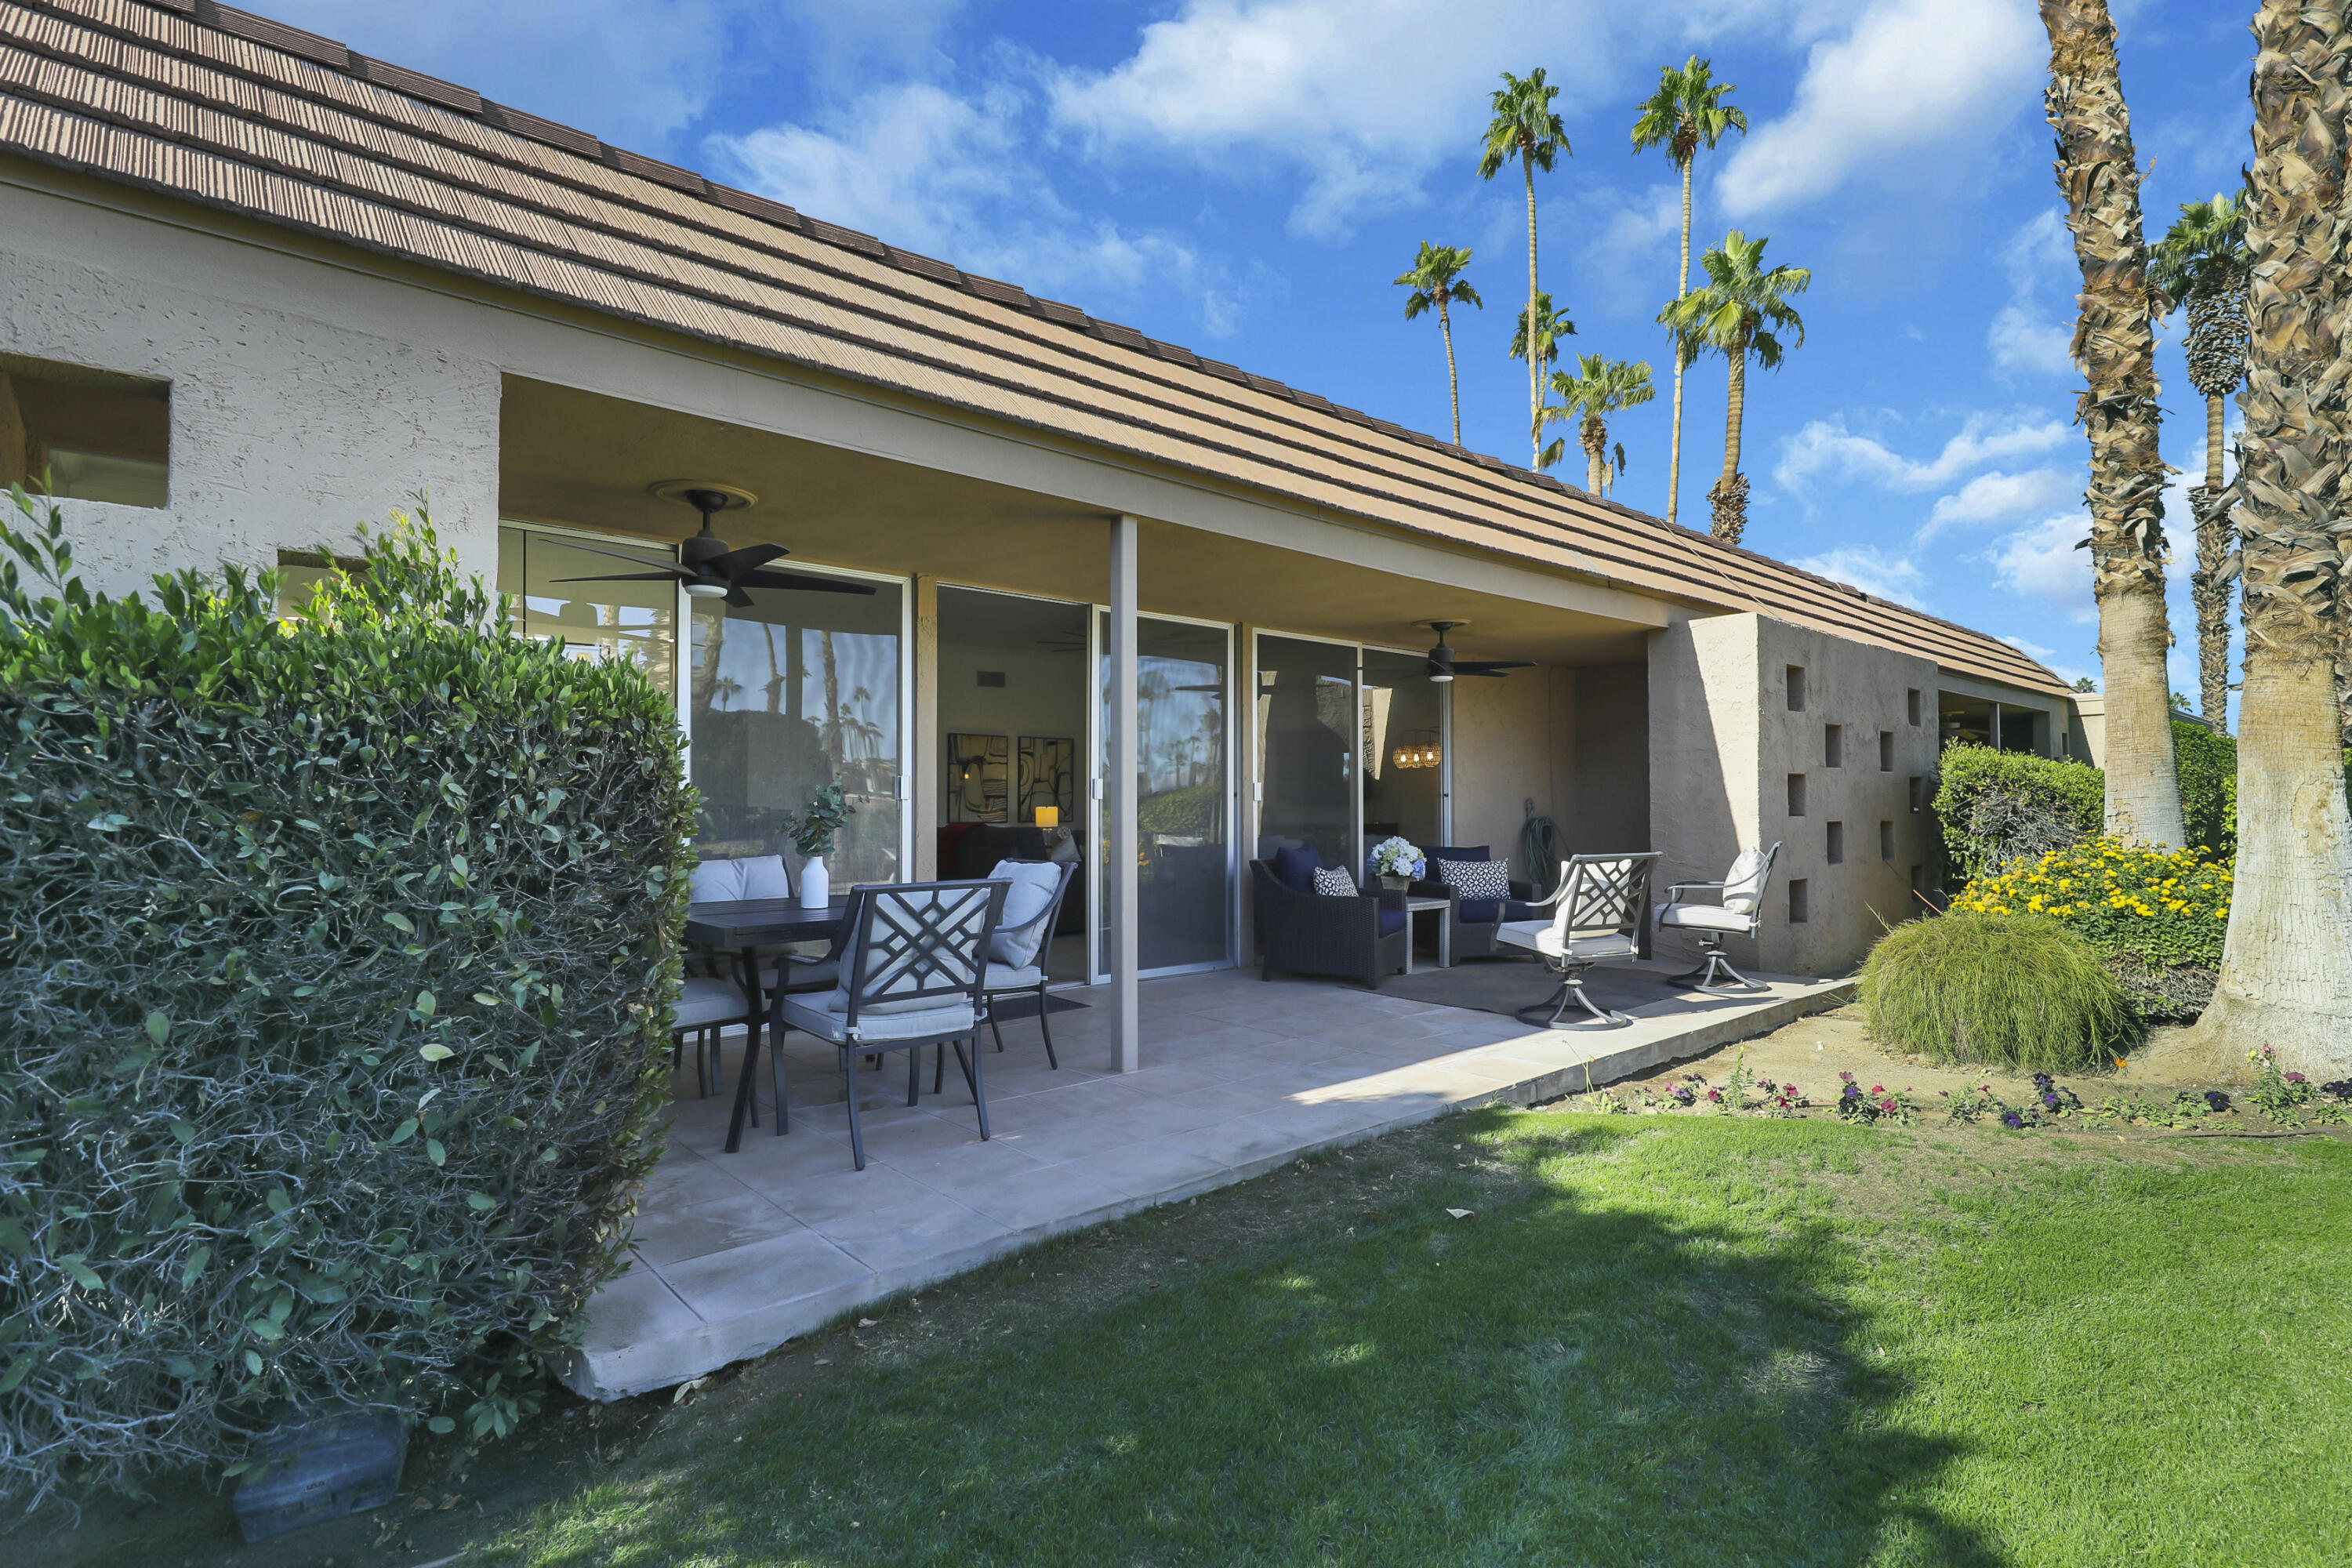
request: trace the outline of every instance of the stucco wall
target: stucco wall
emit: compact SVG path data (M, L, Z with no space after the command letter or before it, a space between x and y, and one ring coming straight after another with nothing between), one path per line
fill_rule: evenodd
M1559 821L1570 849L1576 853L1603 853L1653 848L1648 687L1651 673L1643 663L1580 668L1573 671L1576 690L1573 749L1575 780L1572 808Z
M1693 620L1654 636L1651 664L1652 814L1663 885L1678 879L1718 879L1741 847L1782 843L1757 943L1732 942L1734 963L1750 957L1769 973L1834 973L1856 963L1885 928L1913 913L1912 868L1927 862L1927 816L1911 809L1911 779L1932 774L1936 752L1933 662L1748 615ZM1660 941L1659 955L1678 960L1696 952L1689 939L1668 936ZM1805 883L1806 920L1790 920L1790 887ZM1802 709L1791 709L1788 670L1802 668ZM1826 726L1840 728L1838 764L1825 757ZM1803 810L1791 812L1790 775L1803 777ZM1828 827L1839 824L1843 858L1831 862ZM1909 723L1906 692L1921 692L1921 722Z
M320 307L341 283L357 293L385 287L344 272L316 273L310 315L289 310L265 272L247 268L241 247L150 224L129 229L122 216L0 184L0 353L171 382L170 507L162 510L84 501L64 503L87 581L115 593L141 588L156 571L236 561L273 566L278 549L343 543L425 489L442 537L474 572L495 575L499 382L497 367L457 346L379 337L340 324Z
M1487 845L1497 857L1509 859L1516 876L1528 875L1518 847L1529 798L1538 814L1556 816L1552 680L1559 672L1540 668L1513 671L1504 679L1461 679L1453 682L1453 738L1454 842L1461 846Z

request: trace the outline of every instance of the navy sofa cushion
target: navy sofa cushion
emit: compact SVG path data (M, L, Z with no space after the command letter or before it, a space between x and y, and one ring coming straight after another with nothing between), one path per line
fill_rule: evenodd
M1277 849L1270 867L1277 879L1298 892L1309 894L1314 893L1313 874L1321 865L1318 850L1310 845L1299 847L1285 847Z
M1465 861L1484 861L1493 858L1486 846L1472 847L1431 847L1424 849L1425 856L1433 859Z
M1518 921L1541 918L1541 913L1520 900L1463 900L1459 908L1459 917L1465 923L1492 923L1499 921Z
M1394 934L1404 928L1408 917L1405 910L1385 908L1380 910L1378 927L1381 936Z

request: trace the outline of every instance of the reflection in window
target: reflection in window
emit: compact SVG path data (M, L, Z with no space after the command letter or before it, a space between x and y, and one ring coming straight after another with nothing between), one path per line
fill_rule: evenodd
M703 797L698 849L707 858L788 853L789 826L824 783L838 778L854 810L827 862L835 887L898 879L903 805L897 796L902 767L901 665L903 586L878 581L873 596L754 587L751 607L728 607L723 601L694 600L689 699L693 782Z
M593 552L559 534L504 525L499 530L499 586L509 596L511 623L523 637L560 641L572 657L592 660L625 658L639 663L664 693L674 693L677 587L673 581L570 581L631 572L629 561L596 552L611 550L652 567L676 563L676 550L666 546L638 545L619 538L596 540Z
M1138 679L1139 966L1145 971L1223 963L1229 959L1229 823L1226 749L1226 693L1231 637L1227 629L1142 616L1138 618ZM1103 700L1111 700L1108 653L1102 658ZM1106 650L1111 637L1106 616L1099 634ZM1099 729L1106 746L1110 727L1107 711Z
M1368 843L1397 834L1423 848L1440 842L1442 755L1441 688L1429 680L1426 656L1369 648L1362 653L1364 742L1362 749L1363 837Z
M1262 798L1256 858L1270 858L1280 847L1313 845L1325 865L1351 866L1357 861L1350 757L1360 745L1356 719L1357 650L1350 647L1264 634L1258 639L1257 720L1260 742Z

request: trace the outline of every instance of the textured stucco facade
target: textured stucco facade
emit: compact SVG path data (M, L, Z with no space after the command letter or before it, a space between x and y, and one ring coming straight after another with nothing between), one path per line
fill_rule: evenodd
M1661 882L1719 879L1742 847L1782 845L1756 943L1732 941L1734 963L1748 958L1775 973L1835 973L1857 962L1885 928L1914 913L1914 868L1927 867L1933 839L1922 799L1937 759L1934 663L1747 614L1687 621L1653 637L1650 668L1650 813ZM1668 933L1660 937L1660 956L1680 959L1696 952L1691 939ZM1791 890L1801 883L1802 909L1792 909Z

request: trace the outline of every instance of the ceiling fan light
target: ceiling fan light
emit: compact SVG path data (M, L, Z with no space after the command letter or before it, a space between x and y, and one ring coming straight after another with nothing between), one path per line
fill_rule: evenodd
M1433 683L1443 684L1450 683L1454 679L1454 676L1449 671L1441 673L1433 671L1429 678Z
M727 584L718 583L695 582L685 584L685 591L690 596L700 599L724 599L730 591Z

